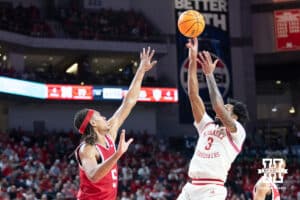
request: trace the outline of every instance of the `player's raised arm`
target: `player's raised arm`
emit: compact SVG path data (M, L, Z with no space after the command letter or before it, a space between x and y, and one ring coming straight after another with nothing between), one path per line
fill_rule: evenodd
M210 52L204 51L200 53L199 52L200 58L200 62L202 66L203 71L206 75L206 79L209 91L210 101L211 99L212 106L218 117L221 121L225 127L229 129L229 131L233 133L237 131L237 128L233 118L231 117L230 113L226 110L222 96L220 93L215 80L213 73L217 64L218 60L213 61L209 53Z
M110 131L109 131L114 140L115 140L117 132L117 131L129 114L136 103L138 99L141 87L142 82L145 72L149 71L157 62L158 61L152 61L155 51L148 47L148 49L143 48L143 50L140 54L140 64L136 73L130 85L128 92L126 96L123 100L121 105L111 118L109 119L109 123L111 127Z
M188 79L188 94L191 105L193 116L196 123L200 122L205 112L205 107L203 102L200 96L199 95L199 86L197 76L197 65L198 45L198 39L193 37L192 41L190 38L186 45L189 50L189 58Z

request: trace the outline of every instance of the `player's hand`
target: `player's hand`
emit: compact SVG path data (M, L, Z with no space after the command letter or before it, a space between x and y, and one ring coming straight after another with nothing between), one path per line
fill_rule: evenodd
M156 60L152 61L152 59L155 53L155 50L150 48L149 46L147 49L147 52L145 48L144 47L142 52L140 52L140 67L146 72L150 70L157 62Z
M219 60L217 58L213 63L212 60L210 53L207 51L203 51L199 53L200 59L196 60L201 64L202 68L202 69L205 75L213 74L214 71Z
M186 46L189 50L189 59L192 60L197 61L198 59L197 60L198 48L198 39L196 38L191 38L193 39L188 39L188 43L186 43Z
M133 139L131 138L127 141L125 141L125 131L126 130L122 129L120 137L118 146L117 153L120 157L126 152L129 146L133 141Z

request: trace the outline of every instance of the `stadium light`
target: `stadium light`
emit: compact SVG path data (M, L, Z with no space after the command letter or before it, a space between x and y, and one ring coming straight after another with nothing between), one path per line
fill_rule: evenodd
M78 70L78 63L75 63L71 65L66 71L66 73L71 74L77 74Z

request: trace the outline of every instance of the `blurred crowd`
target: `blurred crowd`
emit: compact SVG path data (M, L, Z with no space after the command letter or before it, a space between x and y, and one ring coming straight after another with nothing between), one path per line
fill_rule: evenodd
M21 128L12 130L8 133L1 133L0 142L0 199L24 199L28 200L43 199L75 199L79 184L78 173L78 167L73 155L73 151L79 142L79 135L70 130L68 133L55 131L51 132L39 133L25 132ZM159 138L146 132L142 132L136 133L130 132L127 137L132 137L136 140L119 162L119 183L118 200L175 200L187 180L187 174L189 159L191 158L196 139L191 137L171 138ZM254 184L259 177L256 170L262 168L261 159L261 155L257 154L246 155L248 150L252 151L252 144L247 141L243 152L233 164L229 174L226 186L228 190L228 196L227 200L248 200L252 199L252 189ZM291 153L288 157L287 163L288 173L285 177L283 185L280 186L281 190L281 199L286 200L293 200L300 199L300 184L299 159Z
M131 82L133 78L135 73L131 64L127 65L122 68L122 71L109 72L104 74L98 74L91 71L90 69L85 71L81 71L76 74L68 74L68 73L56 70L53 66L49 66L40 70L26 69L21 73L16 71L13 67L9 67L1 66L1 60L0 63L0 76L4 76L19 79L25 80L45 83L50 84L81 84L82 82L85 84L113 85L120 86L128 86ZM168 84L165 80L164 83L160 83L156 78L150 75L146 75L146 76L143 82L143 86L149 86L153 87L158 86L165 86Z
M40 11L36 6L32 5L29 7L23 7L21 3L17 7L13 8L13 7L9 5L0 7L0 29L23 34L38 37L54 37L54 33L53 33L51 28L41 16Z
M89 40L125 40L142 41L157 40L159 35L155 28L151 24L142 14L132 10L122 10L102 9L94 11L88 10L84 10L78 3L74 3L63 8L54 8L52 14L45 13L39 8L33 5L26 7L24 7L21 2L17 7L13 7L10 3L3 3L0 8L0 29L37 37L43 37L47 38L60 37ZM59 26L51 26L52 23Z

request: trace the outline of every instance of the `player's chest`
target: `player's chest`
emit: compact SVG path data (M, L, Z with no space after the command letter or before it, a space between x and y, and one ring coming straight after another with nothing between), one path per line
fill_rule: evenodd
M214 139L222 141L223 140L227 137L227 132L225 127L220 127L222 128L211 128L205 129L202 133L201 138L202 136L202 139L206 140L208 138L214 138Z

